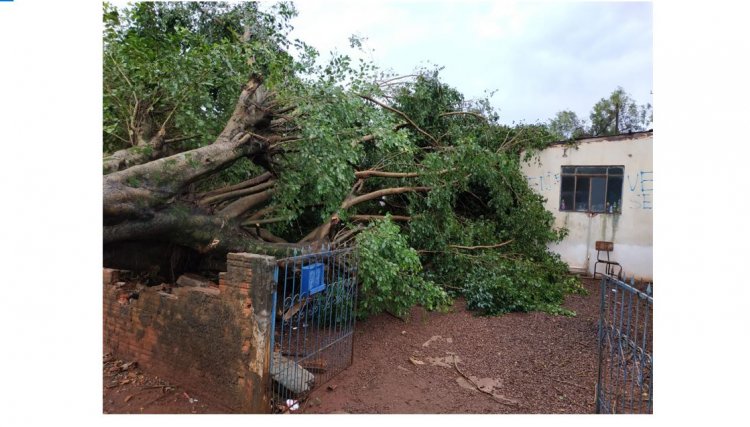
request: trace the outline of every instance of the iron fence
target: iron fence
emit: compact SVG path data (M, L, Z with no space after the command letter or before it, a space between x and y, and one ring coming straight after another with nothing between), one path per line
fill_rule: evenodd
M653 413L653 299L650 284L646 293L636 289L634 279L628 284L614 277L605 275L601 282L599 332L598 336L599 364L596 394L596 413Z
M276 290L273 296L273 312L275 316L271 331L271 345L270 374L271 400L275 411L295 410L310 392L350 365L353 357L353 332L355 324L357 291L357 253L353 247L324 246L318 249L310 248L293 252L289 257L279 260L275 272Z

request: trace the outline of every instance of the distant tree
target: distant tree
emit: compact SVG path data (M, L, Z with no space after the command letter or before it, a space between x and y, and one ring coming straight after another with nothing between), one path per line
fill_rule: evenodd
M574 139L585 135L587 131L585 120L579 119L575 112L568 110L557 112L555 118L549 120L549 130L560 139Z
M651 123L652 117L652 109L651 104L639 105L624 91L622 87L618 87L608 98L603 98L595 104L590 115L591 124L590 133L595 136L604 135L614 135L622 133L646 130Z

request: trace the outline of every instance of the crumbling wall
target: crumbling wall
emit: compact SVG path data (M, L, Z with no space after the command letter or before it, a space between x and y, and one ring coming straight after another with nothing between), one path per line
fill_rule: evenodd
M266 396L269 367L271 304L275 258L251 254L240 253L228 255L227 272L219 274L219 283L215 285L173 287L169 293L156 288L128 286L119 281L117 270L104 269L104 350L119 358L135 360L151 372L175 384L200 390L233 410L243 413L267 412L271 408Z

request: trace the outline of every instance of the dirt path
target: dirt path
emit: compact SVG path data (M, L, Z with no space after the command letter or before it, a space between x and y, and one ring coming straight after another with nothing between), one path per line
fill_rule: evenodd
M477 317L466 311L463 301L457 301L451 313L428 313L420 309L413 309L410 323L405 323L389 315L380 315L356 324L353 365L310 395L298 413L592 413L597 370L596 361L596 346L598 311L598 282L584 281L590 292L589 296L570 296L565 305L579 314L574 318L535 313L516 313L494 318ZM104 380L104 413L226 413L220 402L212 402L198 390L188 390L149 375L146 367L127 365L128 361L117 361L105 355L103 372Z
M578 313L577 317L565 317L536 313L518 313L492 318L477 317L466 311L463 301L458 300L451 314L427 313L420 309L414 309L409 324L388 315L380 315L356 325L354 364L313 393L301 411L309 413L594 413L594 391L597 373L596 350L598 311L598 282L586 281L585 286L591 291L588 296L570 296L565 305Z

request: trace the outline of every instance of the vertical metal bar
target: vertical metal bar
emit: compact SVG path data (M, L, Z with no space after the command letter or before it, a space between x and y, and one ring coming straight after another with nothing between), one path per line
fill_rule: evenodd
M630 346L632 334L631 333L632 305L633 292L629 290L627 293L628 295L628 308L627 310L628 316L626 324L626 331L627 333L622 337L626 339L627 351L629 352L633 352L636 350ZM628 375L630 368L632 357L631 360L623 360L623 385L622 389L627 391ZM625 405L625 401L627 397L625 392L623 395L623 406ZM632 394L631 397L631 402L629 406L629 410L632 414Z
M628 292L626 288L618 285L620 296L620 310L619 323L617 327L617 338L616 342L617 346L617 352L616 357L620 365L625 365L626 362L622 344L623 336L623 325L625 314L625 297ZM619 369L615 371L615 379L614 383L615 399L617 402L617 409L622 406L620 389L621 387L622 374Z
M608 292L608 308L611 308L611 318L609 314L607 315L611 322L607 328L607 332L610 339L607 344L609 352L608 376L607 383L607 395L610 411L611 412L614 407L611 402L610 395L612 394L613 374L613 364L615 363L614 342L616 333L617 315L617 302L618 290L615 282L608 276L606 276L608 285L612 283L612 289L607 290L614 290L614 292Z
M338 290L337 284L338 278L338 267L336 263L337 259L335 254L329 251L327 255L326 262L329 271L331 275L331 280L328 291L329 291L331 297L330 320L328 334L328 343L333 342L336 338L336 314L338 307L338 300L337 302ZM339 368L336 357L337 353L336 345L332 345L326 349L326 357L331 368L330 370L326 372L326 381L332 376L334 372L338 372Z
M279 360L281 363L281 356L283 356L285 345L285 323L283 319L283 315L286 307L287 289L288 267L288 260L284 266L284 272L282 284L283 290L282 292L281 309L282 316L279 320L280 328L280 335L279 340L280 344L279 353ZM277 381L277 387L278 395L282 404L285 400L284 391L280 381ZM285 365L281 364L277 370L277 375L280 377L282 367L285 368ZM274 318L276 318L277 313L274 313Z
M354 335L354 331L356 327L356 317L357 315L356 308L358 300L358 287L357 279L359 258L356 249L353 249L351 253L352 265L352 269L353 273L347 286L351 286L351 292L353 293L353 297L351 321L351 328L352 332L350 344L351 351L350 352L350 360L349 365L353 364L353 359L354 353L353 349Z
M275 337L276 327L277 291L278 293L278 276L279 268L277 264L274 269L273 279L274 283L274 287L272 295L272 306L270 327L270 331L269 374L273 372L274 366ZM274 383L273 378L269 378L268 384L271 394L269 397L272 403L274 399Z
M341 275L340 284L340 291L345 302L344 309L341 322L342 326L342 336L348 336L345 340L342 341L342 350L341 361L342 367L348 366L346 357L351 350L350 342L351 338L350 331L350 321L352 305L352 297L349 286L350 270L345 268ZM347 264L347 259L349 252L344 252L341 256L341 264L346 267Z
M292 286L289 293L289 307L286 307L286 301L285 306L286 312L282 313L282 319L288 328L287 337L288 335L287 345L285 350L288 358L285 364L285 369L284 378L288 379L290 378L289 371L290 369L291 353L293 332L291 319L283 319L289 311L294 305L295 296L296 274L296 268L297 258L295 257L292 261ZM287 387L285 391L285 400L289 398L290 391ZM297 251L295 249L295 256Z
M643 334L642 347L644 354L643 359L641 363L642 371L643 369L643 365L646 360L647 350L647 344L648 326L649 314L651 310L651 305L650 301L646 298L645 303L649 306L648 309L644 310L644 325ZM649 389L649 406L651 405L652 387L650 384ZM654 367L650 366L649 373L651 381L653 380L653 368ZM641 396L639 408L639 412L642 405L642 394L643 384L641 387ZM647 412L649 409L647 406Z
M642 373L639 368L639 361L643 356L641 349L637 347L638 339L638 334L639 330L638 326L640 311L641 299L639 295L636 295L635 315L635 319L633 328L634 334L632 341L634 345L633 352L639 357L634 360L634 371L632 378L630 391L631 399L631 407L635 413L635 403L633 400L635 397L635 384L642 381L641 377ZM638 395L640 398L640 393Z
M332 370L338 368L335 358L335 346L329 346L335 339L335 314L337 307L337 298L335 286L329 290L330 294L330 298L329 300L331 304L328 314L328 322L326 328L326 345L327 347L326 352L332 366Z
M300 310L297 311L296 316L297 320L296 324L294 346L294 355L293 360L295 363L293 364L294 376L298 381L298 389L302 389L302 375L297 375L299 366L298 364L299 360L301 330L300 317L301 305L303 300L302 291L302 282L300 279L299 285L298 300L298 304L300 304ZM303 256L300 262L300 273L305 264L305 262L309 260ZM294 316L289 320L292 320L292 325L294 325Z
M598 364L598 378L596 390L596 412L597 414L601 413L602 379L603 348L604 320L604 309L606 286L605 281L606 279L603 275L600 285L600 306L599 323L598 346L599 357Z

